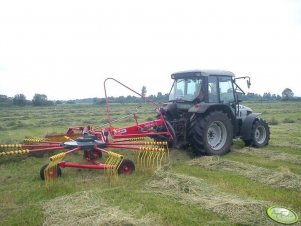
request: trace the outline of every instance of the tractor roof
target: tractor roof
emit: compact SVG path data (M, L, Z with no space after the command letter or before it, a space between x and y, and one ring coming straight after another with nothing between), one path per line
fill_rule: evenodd
M172 79L182 78L189 77L193 77L208 76L212 75L219 76L228 76L233 77L235 76L234 73L230 72L231 71L215 70L195 70L191 71L185 71L173 73L171 76Z

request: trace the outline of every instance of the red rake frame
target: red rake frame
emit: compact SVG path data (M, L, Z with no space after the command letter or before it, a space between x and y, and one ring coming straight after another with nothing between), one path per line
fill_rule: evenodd
M171 143L175 138L167 123L159 110L158 115L157 119L150 121L139 123L138 124L136 112L132 114L135 121L134 125L121 128L117 128L112 125L113 122L110 113L110 108L109 99L107 95L106 82L110 80L115 82L135 93L147 102L153 104L158 110L160 105L135 91L124 84L113 78L107 78L104 82L104 87L106 103L106 114L108 122L108 127L94 129L92 126L82 126L69 128L65 134L49 134L44 137L46 138L26 138L25 141L28 144L14 145L10 145L14 147L5 147L8 145L0 145L0 147L9 148L26 148L22 150L4 152L0 152L0 156L5 156L54 151L68 149L70 150L53 156L51 161L56 160L60 160L55 165L63 168L67 167L93 169L98 169L103 170L115 168L119 171L119 166L121 162L116 163L115 160L110 159L104 164L96 162L97 157L101 158L101 155L93 157L90 152L97 151L100 153L104 153L117 158L124 158L120 155L106 150L103 148L109 148L133 150L140 152L139 157L141 162L148 158L152 158L153 162L158 161L157 165L161 165L159 163L164 155L162 154L165 150L164 146L167 146L167 142L160 142L164 139ZM81 150L84 151L84 158L92 164L77 163L61 161L64 156ZM148 136L158 142L132 142ZM83 144L78 138L80 137L88 137L92 139L89 144ZM124 172L129 172L127 169L120 171Z
M138 123L137 118L137 112L133 113L133 117L135 121L135 125L133 125L121 128L114 127L112 124L113 123L112 118L110 112L110 106L109 99L107 93L106 83L111 80L115 82L129 90L139 96L147 102L153 104L158 110L160 107L158 104L152 100L140 94L134 90L117 80L113 78L107 78L104 82L104 86L106 105L106 113L108 124L107 122L108 127L100 128L95 128L95 129L90 126L85 126L69 128L65 134L55 134L46 135L46 138L53 139L59 139L62 137L67 136L71 138L81 137L84 134L89 134L96 135L99 140L104 141L109 144L112 139L133 138L148 137L152 138L156 140L157 137L164 137L167 141L172 142L175 138L166 121L162 114L159 110L157 111L158 115L156 120L149 121L141 123Z

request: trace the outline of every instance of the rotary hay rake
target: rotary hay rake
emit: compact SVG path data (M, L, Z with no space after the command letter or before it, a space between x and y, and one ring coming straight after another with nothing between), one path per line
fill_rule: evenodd
M104 170L106 176L115 178L120 174L131 174L135 169L134 161L124 158L123 154L115 153L124 150L136 151L136 163L139 169L149 169L160 168L163 161L167 159L169 155L168 144L172 143L174 136L163 116L159 114L156 120L138 123L136 114L139 112L137 111L132 114L135 121L135 125L121 128L117 128L112 125L112 121L110 113L110 108L105 85L108 80L112 80L125 87L140 96L145 100L153 104L158 108L158 105L120 82L112 78L105 79L104 85L106 100L106 115L108 119L107 127L94 128L91 126L70 127L65 134L47 134L44 138L26 137L23 144L6 144L0 145L0 157L60 151L64 151L50 157L50 163L43 166L40 171L40 178L45 181L48 187L49 182L61 175L61 168L69 167L74 168L93 169ZM83 158L89 162L89 164L63 161L66 156L79 151L83 151ZM107 155L103 164L97 161L101 159L103 154Z

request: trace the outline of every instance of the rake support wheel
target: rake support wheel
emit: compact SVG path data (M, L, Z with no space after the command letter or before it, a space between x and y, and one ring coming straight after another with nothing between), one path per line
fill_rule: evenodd
M135 169L135 167L134 162L128 159L123 159L120 165L119 166L117 171L119 175L122 174L127 175L132 174Z
M61 169L57 164L56 167L53 171L51 171L52 174L47 176L50 178L55 178L59 176L61 176L62 172L61 174ZM47 168L48 164L45 164L45 165L41 167L40 172L40 176L41 180L45 180L45 169Z

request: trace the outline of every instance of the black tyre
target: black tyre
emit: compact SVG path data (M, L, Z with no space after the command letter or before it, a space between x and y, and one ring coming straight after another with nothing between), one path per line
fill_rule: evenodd
M56 167L54 170L49 171L49 173L48 177L53 179L59 176L61 176L61 169L57 164ZM45 165L41 167L40 172L40 178L43 180L45 180L45 169L47 168L48 164L45 164Z
M132 161L128 159L123 159L122 162L118 168L117 172L119 173L117 174L123 174L127 175L132 174L135 169L135 165L134 165L133 161Z
M191 121L189 132L188 132L192 148L196 151L196 153L202 154L215 155L223 155L230 151L230 147L232 143L233 135L233 126L231 120L226 113L218 111L214 111L203 117L199 116L198 117L194 117Z
M251 140L244 140L246 145L248 146L252 146L258 148L268 145L270 137L270 130L268 125L266 121L260 118L258 118L258 119L254 121L252 126L251 133Z

